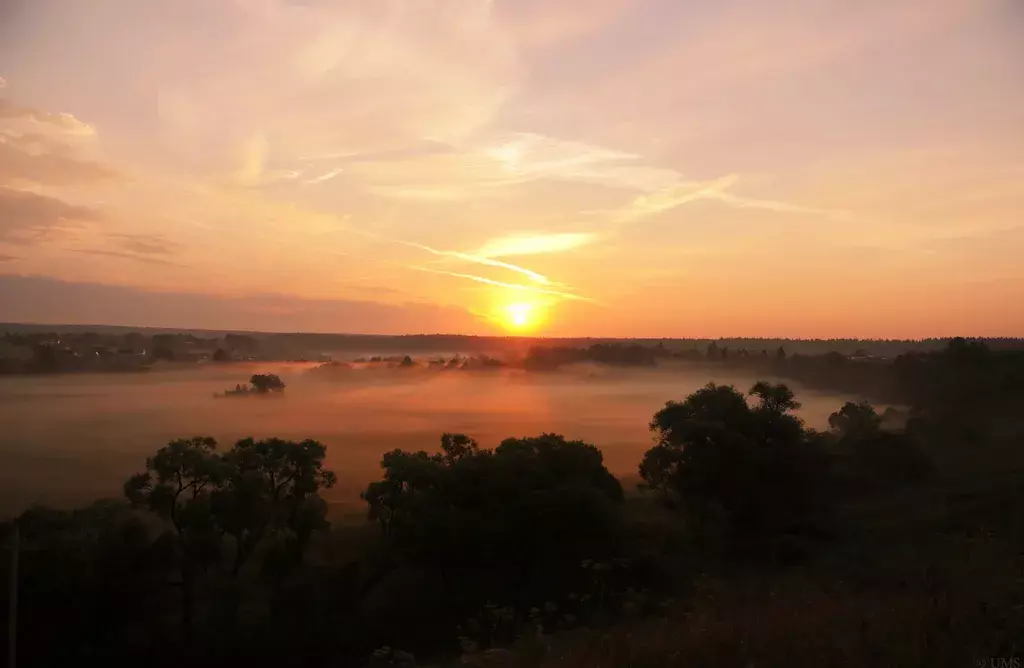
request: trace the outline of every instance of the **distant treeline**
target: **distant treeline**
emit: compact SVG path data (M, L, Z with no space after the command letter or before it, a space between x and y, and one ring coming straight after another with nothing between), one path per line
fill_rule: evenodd
M1024 346L1003 345L994 349L985 340L954 338L933 349L905 351L892 358L872 355L860 348L848 355L835 350L822 354L792 354L784 344L774 348L730 347L714 340L704 348L674 349L660 342L653 346L635 344L596 344L585 348L565 346L538 346L530 349L522 364L527 370L552 371L569 364L591 362L616 366L654 366L662 362L685 362L725 369L749 372L753 375L793 379L809 387L851 393L880 402L924 406L953 399L979 401L1002 405L1017 395L1024 384Z
M129 337L133 339L158 337L207 342L229 339L251 340L267 351L296 353L322 351L392 354L455 353L498 353L524 350L532 346L587 347L597 344L616 345L661 346L671 351L703 351L712 343L732 351L746 350L750 352L773 351L782 345L789 354L823 354L834 351L848 356L861 352L873 356L890 357L911 351L933 351L943 349L953 337L914 339L793 339L744 337L726 338L641 338L587 337L565 338L480 336L438 334L394 335L239 332L222 330L138 328L111 326L0 324L0 331L14 336L25 335L75 339L82 336L102 337L106 340ZM970 339L984 343L992 349L1024 348L1024 338L997 337Z

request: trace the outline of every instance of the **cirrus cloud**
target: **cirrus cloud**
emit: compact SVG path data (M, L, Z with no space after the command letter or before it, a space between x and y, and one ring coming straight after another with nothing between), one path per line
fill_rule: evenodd
M490 241L473 253L476 257L488 258L555 253L568 251L591 243L597 239L598 234L586 232L587 233L565 233L522 235L513 235L496 239Z

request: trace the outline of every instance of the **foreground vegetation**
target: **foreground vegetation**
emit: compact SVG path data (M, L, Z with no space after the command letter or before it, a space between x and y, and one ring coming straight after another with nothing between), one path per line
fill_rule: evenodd
M902 358L887 366L886 387L914 409L885 420L868 404L847 403L831 415L829 432L815 432L794 416L798 398L785 385L759 381L745 395L731 386L710 385L657 411L650 424L655 443L639 463L640 489L626 488L607 471L597 447L557 435L507 439L491 450L460 434L444 434L437 449L385 453L381 479L366 486L366 518L342 518L330 526L320 491L334 484L335 474L322 468L326 449L317 441L243 440L226 449L205 436L178 440L160 448L126 484L124 501L105 501L71 512L31 507L16 520L20 542L18 653L21 666L85 665L406 665L449 661L517 666L962 665L1017 657L1024 642L1024 414L1024 377L1019 354L955 340L946 351ZM14 524L6 524L4 545L12 544Z

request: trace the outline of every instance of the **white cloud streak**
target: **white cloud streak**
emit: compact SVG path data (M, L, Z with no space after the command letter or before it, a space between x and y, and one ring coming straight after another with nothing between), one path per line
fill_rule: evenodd
M337 168L305 181L306 185L316 185L332 179L345 171L341 168Z
M598 235L593 233L560 233L558 234L515 235L491 240L472 254L479 258L489 258L564 252L591 243L597 239Z
M420 249L438 256L451 258L482 265L500 268L521 274L542 285L551 285L550 279L543 275L520 266L481 256L455 251L438 250L418 243L402 241L393 241L397 243Z
M413 265L407 265L406 268L413 270L460 278L484 284L515 290L560 297L564 299L597 303L593 299L574 293L526 285L503 282L471 274L434 269Z

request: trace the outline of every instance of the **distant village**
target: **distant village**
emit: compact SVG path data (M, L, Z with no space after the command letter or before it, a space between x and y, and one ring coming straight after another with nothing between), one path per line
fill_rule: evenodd
M87 332L67 333L39 332L5 332L0 340L0 373L33 373L145 371L159 363L203 364L254 361L269 359L256 338L238 334L227 334L221 337L202 338L189 334L143 334L135 332L120 334ZM328 361L326 357L313 361Z

